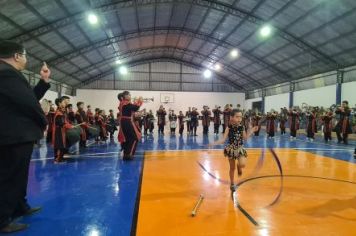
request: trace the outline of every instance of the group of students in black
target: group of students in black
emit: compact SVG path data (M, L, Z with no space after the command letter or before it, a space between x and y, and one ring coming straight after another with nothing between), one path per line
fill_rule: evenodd
M55 100L56 110L51 101L48 101L49 107L49 111L45 112L48 123L46 139L48 143L52 143L54 150L54 163L60 163L65 162L64 155L69 153L70 146L74 144L71 140L79 140L79 148L87 148L87 141L91 138L95 139L96 142L105 142L108 138L113 139L114 132L118 129L116 127L117 125L113 110L110 110L108 115L105 114L105 111L98 108L95 109L95 114L91 110L91 106L87 105L87 110L84 110L84 102L78 102L76 105L78 110L74 111L73 106L70 102L70 98L67 96L63 96Z
M348 144L348 136L353 132L352 129L355 124L356 113L352 113L352 111L348 105L348 101L343 101L341 105L334 110L329 109L322 113L321 114L315 106L305 111L301 111L295 107L288 110L285 108L281 108L280 114L275 111L267 112L267 114L263 115L256 113L252 113L250 119L253 125L261 127L261 124L266 123L267 138L273 138L277 129L276 123L278 122L281 134L283 136L286 132L287 123L289 126L291 140L296 139L297 131L303 128L306 132L307 140L314 141L316 133L321 129L326 143L332 140L332 132L336 132L338 143ZM259 131L254 134L258 137ZM246 121L249 121L247 117Z
M280 112L273 111L262 114L258 112L246 111L243 112L243 124L247 131L249 126L258 127L254 133L255 136L259 136L261 127L265 126L267 138L272 139L279 127L281 135L285 135L288 126L291 140L295 140L302 125L302 116L305 121L305 130L308 141L314 141L315 135L321 127L325 142L329 142L332 138L331 133L335 131L338 139L338 143L348 144L348 137L352 132L352 116L356 116L351 111L348 105L348 101L344 101L335 111L329 110L320 115L315 108L304 112L302 112L295 107L288 109L282 107ZM65 136L67 131L77 127L80 132L80 147L85 148L87 141L91 136L93 128L99 130L96 141L105 141L110 133L110 138L113 139L113 135L120 123L122 112L118 111L116 119L112 110L109 111L109 115L105 115L105 111L98 109L93 113L89 105L84 112L84 102L77 102L77 111L73 112L73 107L69 102L69 97L64 96L56 100L57 110L55 111L52 105L47 115L48 122L47 141L52 142L55 152L55 163L59 163L64 161L63 155L68 152L68 144ZM189 107L185 114L180 110L178 116L174 110L169 109L168 114L162 104L156 112L156 118L151 109L148 113L146 109L134 111L132 113L133 124L139 133L145 135L153 134L156 119L159 135L163 135L165 126L169 123L170 134L174 135L178 127L178 134L182 135L186 127L187 135L197 136L197 129L200 120L203 127L203 136L208 134L211 123L214 123L214 134L219 135L221 125L223 134L227 126L229 125L231 112L234 108L231 104L226 104L223 110L219 105L211 110L206 105L199 113L196 107ZM241 110L241 105L237 104L236 109Z
M348 144L348 136L353 132L352 129L355 125L356 113L349 106L348 101L343 101L341 105L337 107L333 110L329 109L322 113L318 112L317 106L306 111L302 111L297 107L293 107L289 109L285 108L281 108L280 112L273 111L262 114L258 112L248 111L243 111L243 123L247 130L250 125L258 128L254 133L255 136L259 136L261 128L264 124L267 134L267 138L272 139L275 135L279 127L281 135L286 135L286 129L289 128L290 135L290 139L293 140L297 139L298 130L305 129L307 140L313 142L316 134L321 129L325 143L332 141L332 132L336 132L338 143ZM197 129L200 120L203 127L203 134L207 136L211 122L214 124L214 134L219 135L220 126L222 126L222 133L224 133L226 128L229 124L230 114L233 109L232 104L226 104L223 110L220 106L216 106L211 111L208 106L203 106L203 109L200 113L196 107L190 108L184 113L180 110L178 115L171 109L168 114L162 104L156 113L157 119L158 131L160 135L164 134L164 127L167 125L167 114L169 122L170 132L173 136L176 132L177 127L181 136L186 126L187 131L187 135L197 136ZM145 132L147 136L147 127L150 127L150 133L153 132L155 118L151 110L148 114L145 111L136 117L137 123L139 127L144 126ZM236 109L241 110L241 105L238 103Z
M203 134L206 135L209 133L209 128L212 121L214 124L214 132L216 135L219 134L219 128L222 124L223 133L229 122L230 117L230 113L232 109L232 105L228 104L226 109L222 110L220 106L216 106L212 111L208 106L203 106L203 110L199 112L197 107L189 107L187 112L180 111L177 115L174 110L169 109L168 115L162 104L156 112L158 131L158 133L163 136L165 127L169 121L170 134L175 134L177 128L180 135L182 135L186 127L187 131L187 135L197 136L197 128L199 125L199 119L203 127ZM147 134L146 127L150 127L150 132L152 133L154 126L154 122L155 118L152 111L148 113L144 112L137 115L135 120L138 120L139 127L144 125L145 129L145 134ZM240 105L238 104L236 109L240 109ZM221 115L224 115L222 120Z

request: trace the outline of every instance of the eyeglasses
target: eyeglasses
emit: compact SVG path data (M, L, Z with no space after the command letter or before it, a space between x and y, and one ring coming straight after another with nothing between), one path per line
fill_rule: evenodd
M25 52L21 53L16 53L22 56L26 56L28 54Z

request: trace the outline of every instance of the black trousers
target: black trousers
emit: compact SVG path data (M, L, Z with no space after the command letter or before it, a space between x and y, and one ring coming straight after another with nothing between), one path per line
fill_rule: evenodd
M329 141L330 140L331 142L332 138L331 132L324 132L324 139L325 141Z
M33 142L28 143L18 144L13 145L0 146L0 218L0 228L2 228L10 223L13 216L20 215L24 213L30 208L26 200L29 169L30 161L33 148Z
M225 133L226 127L226 125L225 124L221 125L223 126L223 130L222 133Z
M313 130L308 128L307 131L307 138L311 138L314 139L314 135L316 134L312 131Z
M179 134L182 135L184 130L184 126L183 126L179 128Z
M121 127L125 137L126 141L122 144L122 148L124 152L124 157L133 157L135 153L138 142L139 141L137 136L135 132L134 124L129 120L123 120L121 124Z
M337 130L336 132L338 141L339 142L343 141L344 143L348 143L348 134L346 133L341 133L341 132Z
M281 129L281 134L285 134L286 133L285 130L287 129L283 128L279 128Z
M292 137L296 137L297 130L293 129L291 129L290 132Z
M165 134L164 133L164 125L159 125L159 133Z
M193 135L196 136L197 126L193 126L192 129Z
M124 157L131 157L131 159L134 155L135 154L138 142L138 140L130 139L131 140L127 140L124 144L123 142L122 146L124 153Z
M47 143L51 143L52 141L52 133L53 135L52 130L48 129L47 133L46 140Z
M217 134L219 133L219 128L220 124L214 124L214 133Z
M203 134L208 134L209 128L209 126L203 126Z
M188 133L191 132L191 122L189 121L187 121L187 131Z

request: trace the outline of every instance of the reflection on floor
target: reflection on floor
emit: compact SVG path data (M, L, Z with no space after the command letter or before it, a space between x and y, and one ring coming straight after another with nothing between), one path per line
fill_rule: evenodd
M311 235L310 230L324 234L328 229L330 234L337 232L331 226L336 225L341 234L355 225L356 214L355 207L356 185L338 180L356 182L355 163L352 156L354 145L324 144L321 140L307 143L303 137L291 142L288 137L278 136L269 141L264 136L252 137L246 146L249 150L248 166L243 176L245 178L251 174L263 148L274 147L281 161L285 173L292 176L285 176L283 192L277 205L269 208L265 208L280 186L280 178L273 177L250 181L240 186L238 193L238 198L241 205L260 225L257 229L241 212L236 210L231 203L228 186L224 183L212 178L211 174L227 181L226 161L221 155L221 150L205 150L207 143L217 139L214 135L193 137L185 135L181 137L167 135L158 137L157 134L144 138L139 146L136 160L124 163L118 156L120 147L115 141L104 144L91 143L86 150L71 149L77 154L71 156L67 164L53 165L53 150L44 144L34 150L30 171L28 198L31 205L43 205L43 211L35 216L23 218L21 222L30 223L30 229L17 235L129 235L136 230L136 218L138 235L189 235L225 235L226 231L245 235L277 235L298 226L295 232L304 235ZM278 175L269 154L266 152L264 164L258 175ZM204 193L206 197L196 218L189 218L190 210L200 193ZM164 216L170 221L157 229L156 220ZM293 175L304 175L335 179L335 180L314 179L303 177L293 177ZM135 209L137 196L141 197L138 218ZM143 178L141 194L137 194L141 188L140 181L141 173ZM196 162L199 162L212 173L208 173ZM171 226L170 230L162 234L162 230ZM319 231L312 225L319 225ZM322 229L321 224L328 226ZM149 210L154 209L155 213Z
M241 179L237 192L237 201L240 207L234 206L229 187L228 174L229 166L221 151L207 150L164 152L145 152L144 169L140 198L139 215L137 229L137 235L289 235L348 235L356 229L356 174L354 170L354 165L335 159L326 159L314 154L299 150L287 149L274 149L283 167L283 178L271 153L267 149L263 156L261 149L249 149L248 164ZM205 198L195 218L189 216L201 193Z

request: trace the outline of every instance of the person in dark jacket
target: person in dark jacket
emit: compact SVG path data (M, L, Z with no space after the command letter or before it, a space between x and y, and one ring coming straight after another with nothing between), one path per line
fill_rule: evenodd
M47 119L39 103L39 101L50 87L49 82L50 71L44 62L40 73L41 79L37 85L32 89L26 79L20 71L25 69L27 60L25 48L20 44L9 41L0 41L0 112L7 115L2 117L0 124L0 152L1 156L0 161L0 233L9 233L26 229L27 225L13 222L14 219L21 216L33 214L42 208L31 208L26 201L28 176L31 154L32 154L34 142L42 138L47 125Z

